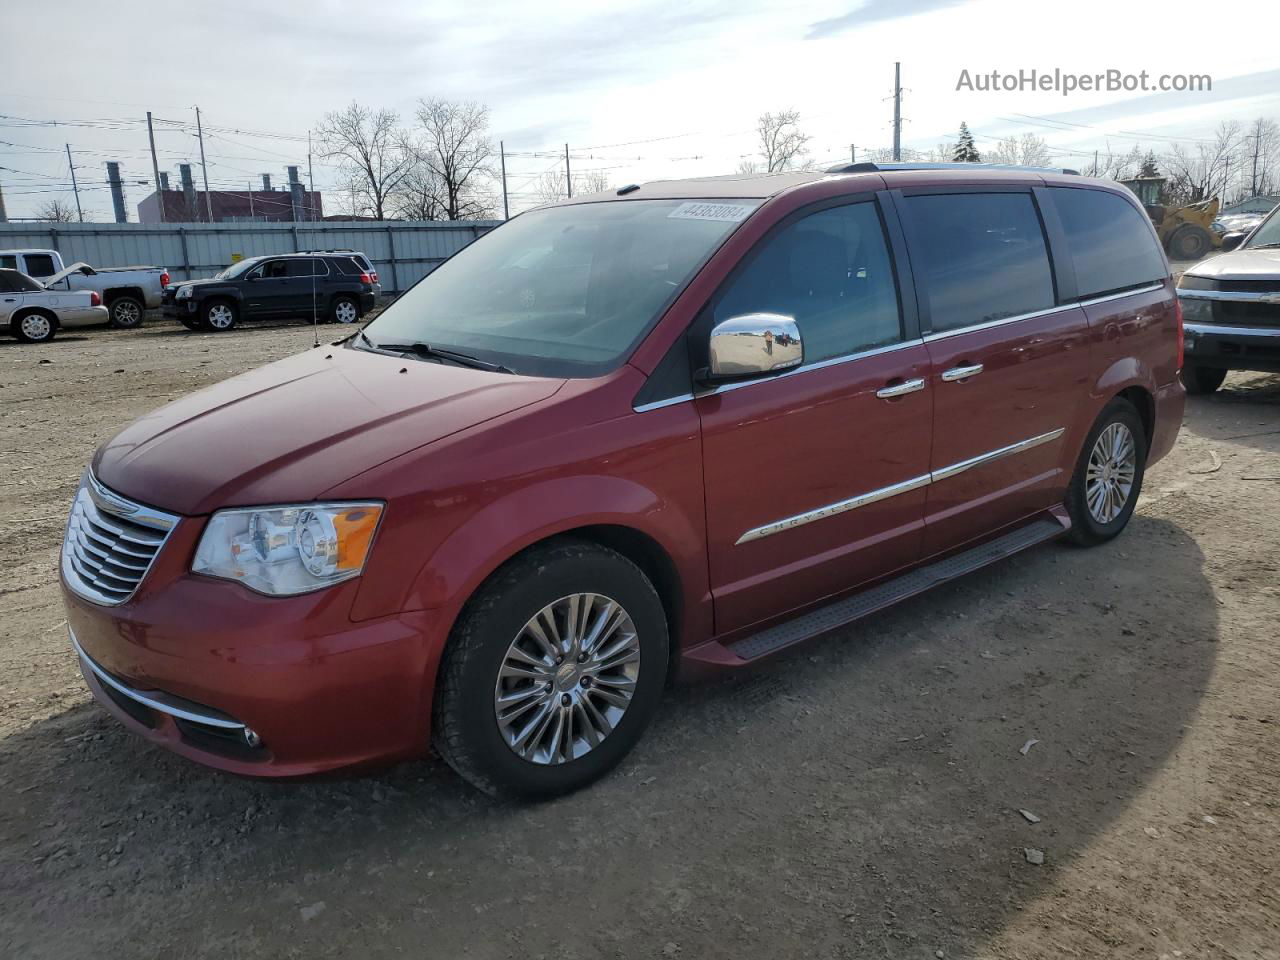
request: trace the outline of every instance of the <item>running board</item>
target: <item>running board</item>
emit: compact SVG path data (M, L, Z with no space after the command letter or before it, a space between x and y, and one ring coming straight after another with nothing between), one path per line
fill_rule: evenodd
M838 601L729 644L724 648L737 659L745 662L765 657L793 644L842 627L869 614L1063 534L1070 526L1065 516L1039 519L980 545L916 569L883 584Z

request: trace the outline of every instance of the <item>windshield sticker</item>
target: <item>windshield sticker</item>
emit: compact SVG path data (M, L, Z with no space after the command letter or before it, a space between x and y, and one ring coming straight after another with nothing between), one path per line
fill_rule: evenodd
M668 218L706 220L728 222L741 222L754 210L753 206L734 204L702 202L688 202L682 204L668 214Z

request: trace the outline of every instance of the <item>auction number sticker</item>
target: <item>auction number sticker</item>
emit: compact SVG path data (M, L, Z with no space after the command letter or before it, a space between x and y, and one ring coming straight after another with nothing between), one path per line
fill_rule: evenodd
M669 214L667 218L709 220L727 222L741 222L754 210L753 206L734 204L703 202L687 202L681 204Z

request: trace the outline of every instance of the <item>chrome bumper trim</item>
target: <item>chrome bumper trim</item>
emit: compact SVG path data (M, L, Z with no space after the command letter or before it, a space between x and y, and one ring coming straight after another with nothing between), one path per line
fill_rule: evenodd
M144 694L122 683L99 666L80 646L73 630L68 628L69 637L72 645L81 661L99 681L131 700L162 713L204 725L243 732L245 725L223 715L199 712L187 706L176 706L171 698L162 693Z
M1199 336L1208 335L1221 335L1239 337L1280 338L1280 327L1268 328L1233 326L1210 324L1199 324L1185 323L1183 332Z

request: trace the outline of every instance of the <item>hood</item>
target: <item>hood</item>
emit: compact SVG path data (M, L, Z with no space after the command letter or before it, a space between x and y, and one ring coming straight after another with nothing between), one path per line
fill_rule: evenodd
M48 277L44 278L42 282L46 287L57 283L75 273L83 273L87 275L93 275L95 271L87 264L83 262L77 262L64 267L64 269Z
M189 280L174 283L172 281L166 289L171 290L175 290L181 287L185 287L227 283L232 281L227 281L217 280L213 278L205 278L201 279Z
M187 396L136 420L97 451L92 467L104 485L141 502L185 515L202 515L223 507L309 501L339 483L388 460L475 425L552 396L565 383L561 380L521 377L334 347L321 347L257 369Z
M1245 248L1218 255L1197 264L1185 271L1186 275L1219 280L1275 280L1280 287L1280 248L1249 249Z

